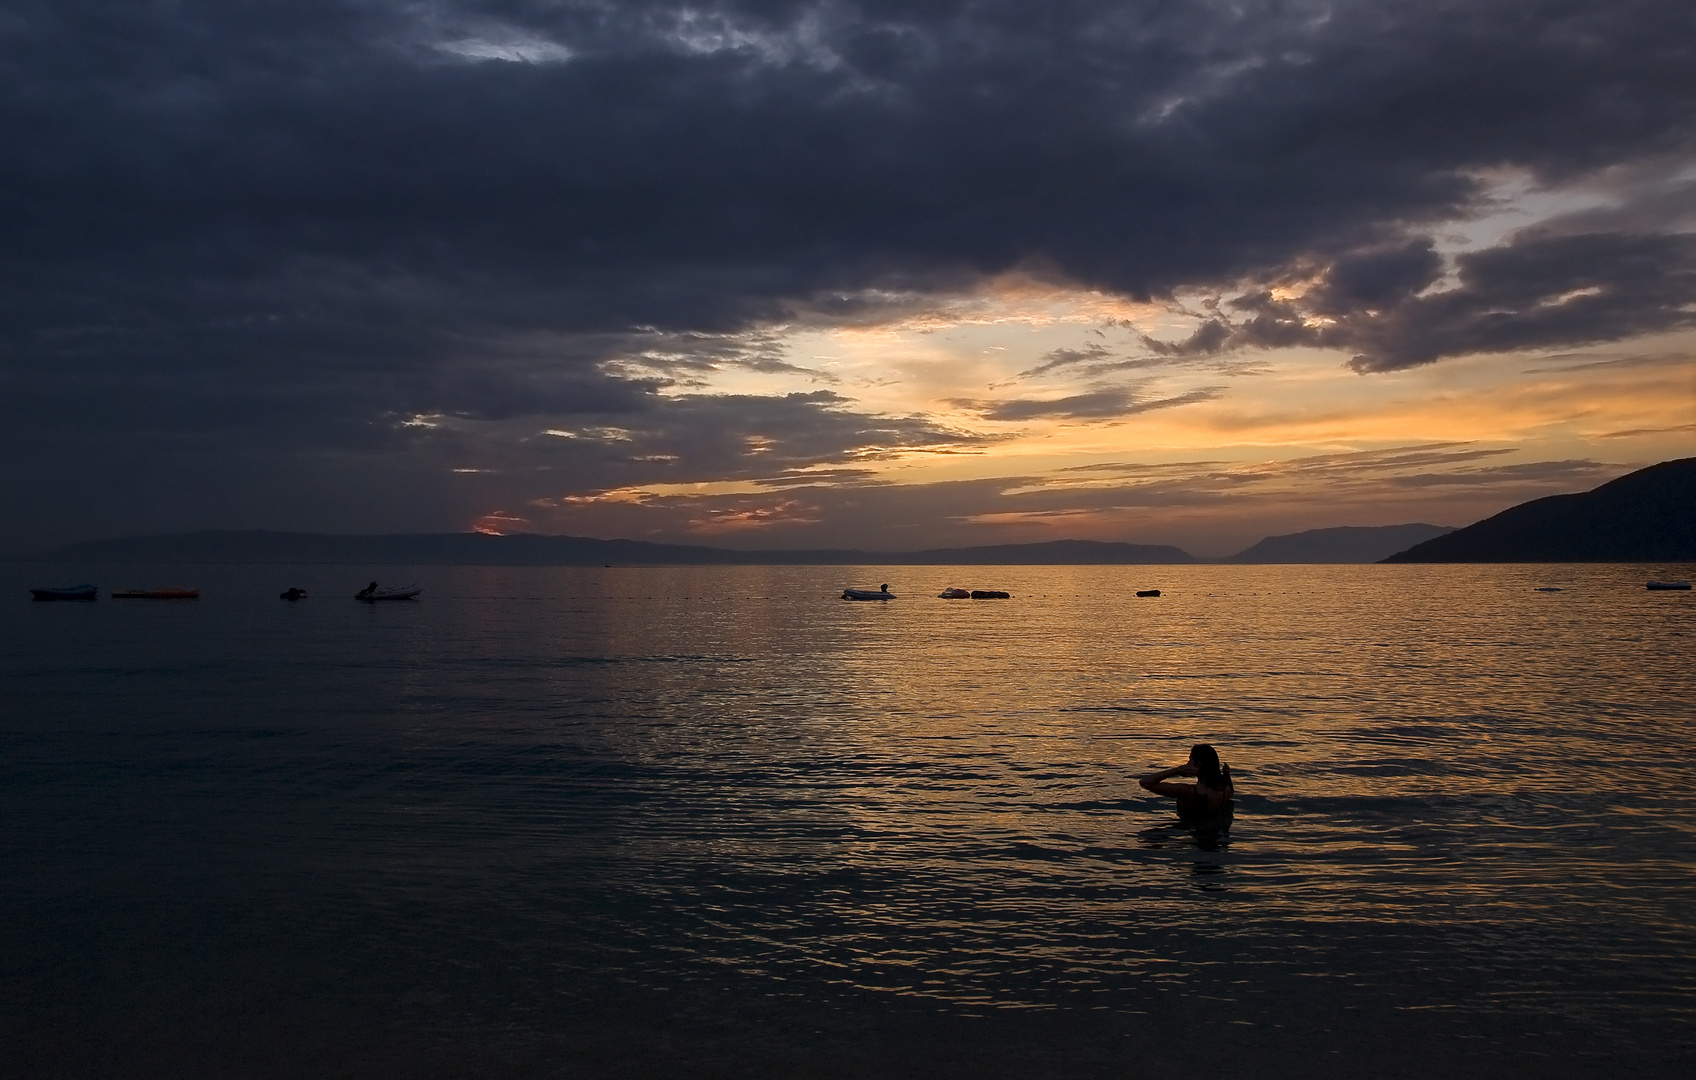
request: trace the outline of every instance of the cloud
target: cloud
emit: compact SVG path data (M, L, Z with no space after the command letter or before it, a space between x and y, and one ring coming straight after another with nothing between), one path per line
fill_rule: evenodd
M1099 344L1092 343L1080 348L1061 348L1052 350L1045 354L1037 365L1018 373L1017 379L1027 379L1042 376L1062 369L1085 365L1093 367L1111 359L1113 355L1109 349Z
M1673 427L1648 429L1635 429L1602 433L1595 437L1605 439L1640 438L1646 436L1675 434L1696 434L1696 423L1692 423Z
M984 419L1013 422L1044 418L1083 420L1114 420L1154 410L1170 408L1215 399L1224 391L1222 387L1207 387L1164 398L1139 398L1134 388L1111 388L1053 399L1018 399L996 402L957 400L952 404L975 411Z
M696 492L625 489L562 507L550 521L569 532L586 521L613 522L613 532L634 533L645 527L656 537L688 535L708 522L719 533L736 533L735 545L760 548L861 546L872 550L974 543L1037 541L1070 536L1181 544L1198 553L1224 553L1268 535L1266 522L1390 524L1422 519L1463 525L1514 503L1549 494L1588 489L1628 471L1630 467L1582 459L1483 464L1516 453L1512 448L1431 444L1250 462L1125 463L1116 474L1104 468L907 484L863 477L846 486L828 482L769 491Z
M1422 295L1403 295L1380 315L1359 302L1335 304L1340 322L1319 335L1335 345L1360 349L1349 365L1359 372L1398 370L1452 356L1613 341L1696 325L1696 234L1588 234L1548 237L1532 234L1497 248L1463 254L1456 259L1457 287Z
M1162 356L1209 356L1235 350L1309 346L1353 352L1349 366L1362 374L1400 370L1452 357L1611 342L1696 326L1696 234L1547 234L1531 230L1504 244L1455 256L1452 288L1441 285L1448 269L1430 239L1345 253L1319 271L1311 287L1301 292L1269 288L1237 295L1225 305L1244 316L1233 322L1223 315L1209 318L1185 341L1168 343L1144 337L1144 345Z
M1144 335L1141 339L1143 345L1157 355L1167 357L1182 357L1214 355L1226 348L1231 342L1231 330L1225 322L1217 318L1208 318L1187 338L1178 342L1163 342Z
M469 505L438 484L448 465L546 474L547 484L595 489L620 469L742 477L747 437L768 437L798 464L981 445L930 420L766 393L696 400L722 372L829 382L769 346L792 325L860 325L1018 273L1140 301L1266 285L1178 342L1146 341L1147 357L1052 352L1033 372L1085 375L1297 343L1345 350L1362 373L1399 370L1469 353L1578 345L1687 326L1694 292L1683 161L1696 133L1696 17L1684 0L1264 3L841 3L834 0L482 0L115 4L91 0L19 0L0 23L0 448L0 498L41 507L56 529L320 520L365 529L468 521ZM1433 280L1431 235L1482 211L1503 170L1547 187L1589 183L1615 203L1455 259ZM1005 416L1092 420L1178 404L1108 390L990 405ZM535 432L576 416L638 432L626 461L590 440L538 450ZM812 435L781 426L804 414L821 425Z

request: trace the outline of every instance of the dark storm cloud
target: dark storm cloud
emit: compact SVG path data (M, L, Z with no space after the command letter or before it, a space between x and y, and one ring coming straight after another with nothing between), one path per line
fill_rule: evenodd
M154 4L17 0L0 17L0 440L9 502L69 489L122 501L136 488L167 492L186 475L207 524L268 512L243 488L265 484L339 506L386 507L431 486L448 434L404 426L412 415L507 423L521 416L654 415L660 431L724 418L663 390L690 381L690 363L784 365L773 353L629 365L643 334L736 337L793 317L867 319L885 305L1019 267L1141 299L1318 268L1341 343L1368 372L1465 352L1597 340L1681 324L1692 295L1688 241L1655 233L1653 198L1626 218L1463 256L1454 295L1411 291L1429 267L1405 240L1476 205L1488 170L1519 170L1546 183L1690 152L1696 108L1696 11L1686 2L1555 0L1383 3L1222 2L663 2L291 0ZM1269 299L1234 316L1238 344L1273 344L1317 332ZM817 460L851 451L870 419L829 427L847 441ZM1201 355L1213 344L1205 334L1179 346ZM397 519L374 508L363 528Z
M1156 355L1178 357L1213 356L1233 350L1310 346L1353 351L1349 366L1362 373L1398 370L1450 357L1614 341L1696 325L1696 234L1611 234L1549 235L1531 231L1499 246L1460 254L1453 260L1453 286L1441 283L1448 269L1428 240L1346 253L1327 266L1314 288L1282 300L1269 290L1238 295L1225 304L1237 313L1235 321L1222 316L1207 319L1188 339L1174 343L1142 338Z
M1696 325L1696 235L1588 234L1556 237L1527 236L1501 247L1463 254L1456 259L1457 287L1421 296L1384 296L1387 313L1357 318L1364 303L1339 298L1344 338L1362 349L1350 364L1359 371L1385 371L1431 362L1439 357L1623 339L1637 335Z
M1231 328L1219 318L1208 318L1200 324L1190 336L1178 342L1161 342L1145 335L1141 339L1143 345L1158 356L1185 357L1216 354L1231 344Z

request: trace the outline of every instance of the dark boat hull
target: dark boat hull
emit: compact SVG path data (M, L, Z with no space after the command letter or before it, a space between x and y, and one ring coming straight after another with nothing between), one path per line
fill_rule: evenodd
M98 590L93 587L79 587L67 589L31 589L32 599L38 601L54 602L58 601L69 602L91 602L97 599Z

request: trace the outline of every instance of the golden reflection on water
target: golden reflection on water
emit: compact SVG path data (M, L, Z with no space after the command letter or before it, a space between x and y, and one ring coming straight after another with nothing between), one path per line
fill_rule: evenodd
M1594 921L1629 919L1649 951L1690 945L1692 800L1693 607L1685 596L1645 592L1645 567L1166 567L602 568L540 572L528 580L533 607L481 629L495 651L516 649L576 716L588 680L607 696L572 728L603 752L642 766L681 810L631 830L623 887L661 903L696 905L703 875L729 890L724 905L704 904L684 952L775 978L817 977L884 992L1036 1007L1066 986L1096 986L1170 962L1173 940L1144 943L1124 928L1156 924L1255 939L1299 923L1342 943L1368 926L1432 928L1448 939L1489 932L1576 964ZM1213 742L1233 768L1240 796L1230 830L1192 829L1135 786L1136 773L1177 762L1196 741ZM934 595L947 585L1011 590L1009 601L943 601ZM898 601L845 604L839 590L889 581ZM1431 974L1444 963L1436 941L1396 962ZM466 579L457 603L486 600Z

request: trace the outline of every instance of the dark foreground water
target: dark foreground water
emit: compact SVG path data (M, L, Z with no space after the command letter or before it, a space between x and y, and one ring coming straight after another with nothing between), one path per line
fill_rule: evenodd
M1625 1076L1678 1074L1696 1059L1696 593L1646 593L1647 576L1696 576L1692 566L822 568L44 568L0 565L0 779L0 1077L960 1076ZM1132 779L1204 740L1218 744L1240 781L1229 832L1188 830ZM101 586L201 585L198 603L29 604L24 586L94 577ZM366 606L347 598L370 577L423 582L422 603ZM1007 602L936 600L946 585L1010 588ZM841 603L838 590L889 580L902 600ZM298 605L275 599L290 584L313 592Z

